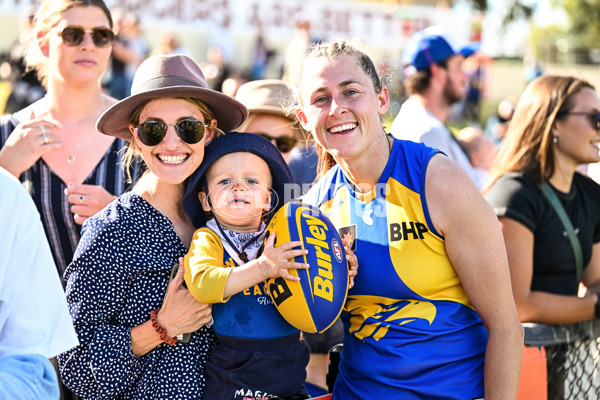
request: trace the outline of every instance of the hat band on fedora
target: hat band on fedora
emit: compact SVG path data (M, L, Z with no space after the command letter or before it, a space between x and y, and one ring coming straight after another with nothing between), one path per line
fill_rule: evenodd
M160 76L147 81L134 91L136 94L158 89L162 89L166 87L185 86L192 86L205 89L208 87L203 86L196 81L179 76Z

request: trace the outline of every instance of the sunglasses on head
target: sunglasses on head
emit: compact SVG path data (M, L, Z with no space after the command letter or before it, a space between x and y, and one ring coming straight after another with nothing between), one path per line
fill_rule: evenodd
M596 130L600 131L600 112L596 111L591 111L585 112L581 111L583 112L563 112L559 114L568 115L582 115L588 117L588 118L592 125Z
M278 150L282 153L286 153L292 150L295 145L296 145L297 141L296 139L288 136L273 137L265 133L259 133L259 135L268 140L275 143Z
M174 126L178 136L185 142L189 144L195 144L202 140L207 126L202 121L194 119L186 119L179 122L168 124L158 121L154 121L152 120L141 123L136 128L138 136L141 142L148 146L156 146L163 140L166 135L167 130L169 126Z
M59 33L65 45L73 47L80 45L83 41L86 32L91 32L92 41L96 46L101 48L111 45L115 37L114 32L108 28L104 27L97 27L90 30L85 30L81 27L77 26L67 26Z

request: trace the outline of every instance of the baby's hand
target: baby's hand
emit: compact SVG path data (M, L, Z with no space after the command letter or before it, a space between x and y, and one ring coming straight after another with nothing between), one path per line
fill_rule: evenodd
M358 261L356 256L353 252L350 247L344 239L342 239L346 256L346 259L348 263L349 271L349 279L348 290L354 286L354 278L357 274L358 266Z
M302 242L298 241L284 243L274 248L275 233L272 233L265 243L264 251L258 260L261 270L266 279L277 277L282 277L287 280L296 281L300 281L299 277L291 275L288 270L291 269L305 269L309 268L309 264L288 261L289 259L308 254L308 250L304 249L292 250L302 245Z

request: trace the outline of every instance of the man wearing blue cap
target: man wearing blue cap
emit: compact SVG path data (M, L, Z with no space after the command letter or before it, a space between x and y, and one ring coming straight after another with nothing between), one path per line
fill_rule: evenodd
M460 165L480 188L484 184L485 178L480 170L473 168L466 154L445 124L451 105L462 100L465 95L467 76L462 67L463 59L472 53L469 46L461 50L456 50L438 27L429 27L413 34L405 46L402 57L404 64L405 79L404 84L409 97L403 104L391 127L390 133L397 138L423 143L431 147L439 149Z

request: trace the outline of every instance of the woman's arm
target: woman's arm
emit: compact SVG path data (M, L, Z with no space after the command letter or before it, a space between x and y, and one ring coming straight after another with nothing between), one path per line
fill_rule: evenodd
M137 359L132 351L131 328L111 322L112 316L119 315L119 309L125 301L127 279L119 275L116 269L110 267L111 263L101 256L94 264L88 265L86 261L91 262L86 253L67 267L68 282L66 294L70 312L80 345L57 356L62 381L75 393L83 398L108 399L117 397L134 384L150 360L146 358ZM85 234L82 239L86 239Z
M150 310L160 304L161 294L153 292L145 293L143 298L131 299L128 295L133 276L130 269L122 267L124 258L134 257L141 263L148 260L150 247L140 250L137 235L131 234L129 218L133 215L113 209L105 211L121 217L114 220L101 216L89 219L83 227L82 235L73 261L66 269L65 276L68 281L66 293L67 302L80 345L61 354L57 357L63 383L82 398L109 399L117 397L134 386L148 365L158 356L152 353L137 359L132 350L132 325L119 322L120 318L139 322L148 320ZM142 274L139 279L146 279L145 287L156 287L166 278L158 273ZM140 318L140 309L148 307L147 314ZM133 252L132 248L138 248L137 254ZM123 253L131 250L131 254Z
M588 291L589 294L582 298L575 296L559 295L541 291L532 291L531 287L533 272L533 257L534 235L527 227L513 219L501 216L500 221L508 256L513 293L519 317L522 322L535 322L555 325L572 323L593 318L597 296L593 293L598 290L598 273L600 258L600 248L595 244L591 263L583 272L583 282L592 284Z
M27 170L41 157L46 153L55 150L64 146L61 138L56 132L58 128L55 124L49 122L38 118L31 111L29 121L25 121L16 126L0 150L0 167L4 168L16 177L19 178L22 173ZM6 129L10 126L10 122L0 128Z
M183 285L184 277L183 259L180 258L180 267L174 279L170 282L165 300L157 314L157 321L160 327L165 329L168 337L175 337L184 333L194 332L206 324L212 319L211 306L208 304L198 302L191 294L187 288ZM144 323L135 327L131 331L131 344L133 353L138 358L146 354L162 343L160 336L154 328L150 320Z
M523 346L523 330L518 318L511 290L507 256L499 223L492 209L482 196L472 181L456 164L443 155L436 155L431 159L426 176L426 198L432 221L437 231L444 236L447 254L470 300L485 326L489 336L485 359L485 400L516 398Z
M600 242L594 244L592 248L592 255L591 259L589 263L582 273L582 281L587 288L588 293L600 293Z

